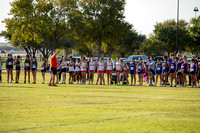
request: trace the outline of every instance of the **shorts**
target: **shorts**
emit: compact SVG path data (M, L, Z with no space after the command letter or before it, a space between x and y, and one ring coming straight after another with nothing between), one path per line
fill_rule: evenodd
M130 74L135 74L136 72L132 70L131 69Z
M157 69L156 74L158 75L162 74L162 71L158 71Z
M7 69L13 69L13 65L7 65Z
M169 74L170 73L175 73L175 70L170 70Z
M85 71L80 71L83 72L87 72L87 70L83 70Z
M94 72L96 70L91 70L88 72Z
M51 70L52 74L56 75L57 73L57 68L52 67Z
M62 70L61 68L61 73L64 72L68 71L65 69L67 68L63 68ZM57 69L56 70L57 72Z
M113 71L111 70L107 70L106 73L111 73Z
M98 73L104 73L104 70L98 70Z
M16 67L16 70L20 70L20 67Z
M42 72L46 72L46 69L42 70L40 71Z
M123 70L123 72L127 72L127 70Z
M61 71L59 70L61 69L57 69L57 72Z
M170 71L167 69L163 69L162 73L168 73Z
M128 74L130 70L128 68L127 70Z
M143 74L143 70L142 69L139 73L138 71L138 74Z
M155 75L155 71L151 69L150 70L150 75Z
M30 67L25 67L24 70L30 70Z
M32 71L36 71L37 69L36 68L32 68Z
M116 74L117 72L120 73L122 72L120 70L116 70Z
M74 73L74 71L69 71L69 73Z
M191 75L195 75L195 72L190 72Z

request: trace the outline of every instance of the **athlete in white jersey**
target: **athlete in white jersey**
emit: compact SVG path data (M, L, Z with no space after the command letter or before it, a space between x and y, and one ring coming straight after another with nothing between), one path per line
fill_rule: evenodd
M98 81L100 77L100 85L102 85L102 81L103 81L103 85L105 85L104 72L105 67L105 63L103 62L103 58L101 58L100 61L97 66L98 70L98 76L96 85L98 85Z
M78 58L75 65L75 79L77 79L77 83L78 85L80 81L81 84L81 66L80 68L81 63L79 58Z
M70 58L69 67L69 84L74 84L74 62L72 58Z
M83 59L81 63L81 73L82 77L82 81L81 85L82 83L85 84L86 82L86 75L88 66L86 60L84 56Z
M117 61L116 64L116 71L117 77L117 81L116 85L120 85L120 74L122 70L122 66L120 62L120 60L117 56L116 61Z
M120 61L122 65L123 71L122 81L122 85L124 85L124 81L126 78L126 85L128 85L128 81L127 70L127 66L125 62L121 59Z
M67 65L67 61L66 57L63 57L61 64L60 62L61 70L61 71L63 79L61 84L66 84L66 71Z
M92 58L90 63L89 64L89 85L91 80L92 83L90 84L93 84L94 77L94 73L96 68L96 65L94 61L94 58Z
M107 80L109 86L111 83L112 76L113 64L111 60L111 58L109 58L107 63L106 64Z

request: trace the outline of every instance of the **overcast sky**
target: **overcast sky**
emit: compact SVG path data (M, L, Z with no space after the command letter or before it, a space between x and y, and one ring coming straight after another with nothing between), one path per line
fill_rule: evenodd
M176 19L177 15L177 0L126 0L126 5L125 12L126 20L130 23L134 25L134 27L139 33L144 34L148 36L153 31L155 23L158 22L162 22L167 19ZM194 7L198 7L200 10L200 0L180 0L180 19L184 19L188 22L193 16L194 18L195 14L194 11L193 13ZM8 12L9 13L10 8L11 8L9 3L13 1L14 0L0 0L0 31L5 30L5 24L1 22L5 19L4 18L9 18ZM0 42L6 42L5 38L0 38ZM199 11L196 15L200 15Z

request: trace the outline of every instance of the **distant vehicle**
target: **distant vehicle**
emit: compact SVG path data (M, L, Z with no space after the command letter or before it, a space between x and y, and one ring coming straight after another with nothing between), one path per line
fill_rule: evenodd
M127 58L119 58L122 59L125 63L127 60Z
M6 53L6 50L2 49L1 52L2 53Z
M186 60L190 63L192 59L193 58L189 58Z
M135 58L135 61L138 62L139 62L139 57L142 57L144 62L147 62L148 61L148 57L145 55L131 55L131 57L130 55L126 61L128 63L130 63L132 58Z
M10 54L15 54L15 52L16 51L12 50L11 49Z
M156 60L161 59L162 62L163 60L163 56L156 56L154 59L154 61L158 61Z

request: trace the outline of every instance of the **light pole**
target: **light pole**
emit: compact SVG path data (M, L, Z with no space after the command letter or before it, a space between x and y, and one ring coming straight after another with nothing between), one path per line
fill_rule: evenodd
M197 12L199 12L198 8L196 6L193 11L195 12L195 19L197 19Z
M178 32L180 31L178 31L179 17L179 0L178 0L177 7L177 26L176 39L176 55L178 52Z

